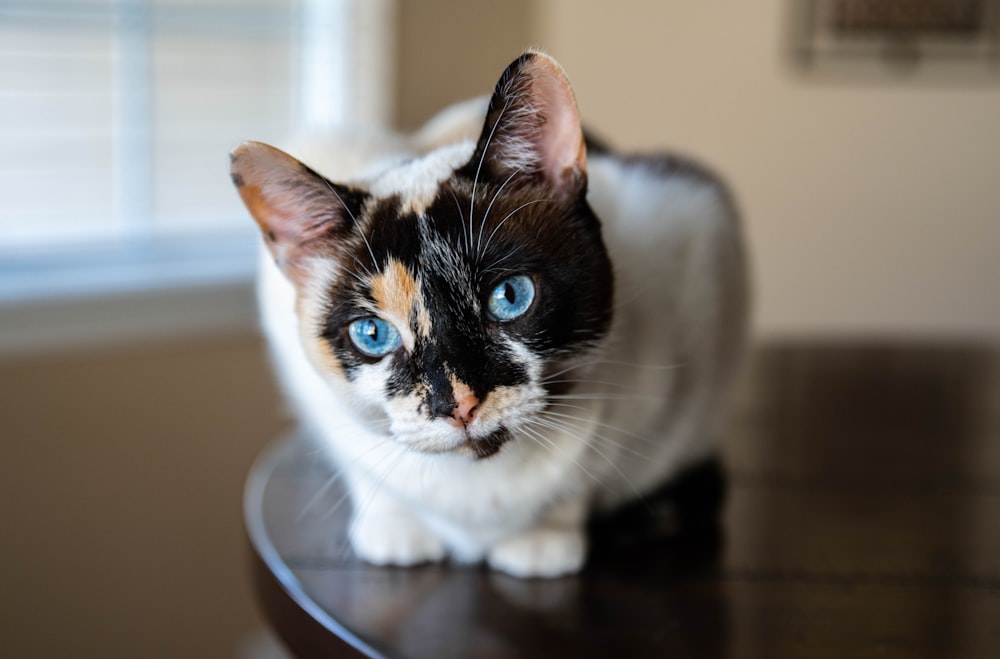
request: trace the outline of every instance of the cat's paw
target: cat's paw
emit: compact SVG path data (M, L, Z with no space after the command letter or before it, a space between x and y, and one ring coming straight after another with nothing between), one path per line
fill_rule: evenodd
M440 561L445 557L446 551L442 542L428 530L416 521L402 515L397 516L370 516L355 520L350 533L351 544L356 554L366 562L376 565L410 566L423 563Z
M540 527L510 538L494 546L488 554L488 563L492 568L520 578L530 578L534 577L551 578L576 573L582 568L586 553L586 540L583 531Z

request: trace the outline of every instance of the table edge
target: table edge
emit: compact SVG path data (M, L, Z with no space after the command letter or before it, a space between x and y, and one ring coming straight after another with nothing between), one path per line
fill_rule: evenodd
M293 624L298 632L304 627L313 627L313 632L320 632L316 626L329 632L347 648L376 659L384 656L363 639L333 618L309 596L291 570L284 562L270 538L264 525L262 510L264 493L267 482L282 459L296 447L296 435L292 433L267 445L255 459L246 481L243 496L243 513L245 530L253 556L252 565L253 581L267 619L292 651L313 647L311 643L303 644L300 634L292 634L290 628ZM295 611L301 614L299 621L290 620ZM280 603L276 602L283 594L286 600Z

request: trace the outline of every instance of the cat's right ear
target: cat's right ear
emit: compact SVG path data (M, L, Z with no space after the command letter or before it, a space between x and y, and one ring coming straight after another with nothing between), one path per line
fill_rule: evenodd
M490 102L482 132L472 158L466 166L470 174L476 176L490 173L500 181L515 175L543 180L553 191L573 195L584 191L586 183L586 150L575 97L565 73L555 60L542 52L528 51L509 65L497 84Z
M330 182L291 156L278 149L259 142L244 142L230 154L232 179L244 203L260 228L266 244L279 267L290 280L300 281L305 260L327 248L352 227L363 200L363 193Z

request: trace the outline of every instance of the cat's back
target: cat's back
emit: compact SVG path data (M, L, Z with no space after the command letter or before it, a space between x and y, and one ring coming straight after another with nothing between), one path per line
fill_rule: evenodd
M616 280L616 325L630 333L641 332L644 340L634 343L644 359L693 359L691 352L705 353L705 360L726 364L740 349L746 328L748 305L747 267L739 214L729 188L721 177L697 162L665 152L626 156L598 149L588 161L589 187L588 201L601 220L604 239L612 259Z
M588 201L601 221L602 234L613 265L615 278L614 319L597 376L602 380L627 383L628 396L608 402L604 409L605 423L627 427L640 436L665 438L647 465L637 465L632 476L637 484L655 483L666 474L712 454L718 434L715 428L740 360L746 338L749 297L741 226L734 200L722 179L703 166L671 154L619 155L601 150L588 157Z
M711 248L716 243L739 242L740 227L738 215L727 185L718 175L699 163L667 152L644 154L621 154L600 150L591 156L588 163L589 183L588 201L602 222L609 247L627 252L633 256L654 255L657 262L687 260L692 251Z

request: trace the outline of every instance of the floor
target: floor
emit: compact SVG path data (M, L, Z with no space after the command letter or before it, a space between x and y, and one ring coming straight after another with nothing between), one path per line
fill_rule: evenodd
M250 587L241 509L243 481L258 450L289 424L272 381L260 338L250 332L105 347L93 350L10 356L0 360L0 518L0 655L5 657L208 658L244 656L263 627Z

